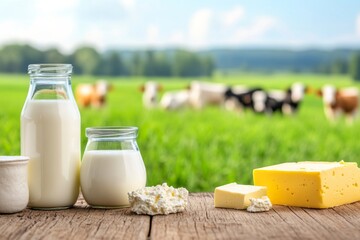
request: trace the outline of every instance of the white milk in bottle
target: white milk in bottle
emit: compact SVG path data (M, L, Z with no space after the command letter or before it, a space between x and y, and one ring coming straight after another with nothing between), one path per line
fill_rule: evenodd
M29 207L43 209L59 209L71 207L77 200L79 193L80 147L80 115L71 90L70 77L72 66L68 64L58 64L56 65L41 64L37 65L29 65L29 72L31 79L29 93L21 114L21 154L29 157L28 175L29 193Z

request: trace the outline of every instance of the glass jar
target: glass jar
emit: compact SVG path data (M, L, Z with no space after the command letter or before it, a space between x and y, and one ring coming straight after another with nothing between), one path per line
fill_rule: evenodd
M32 208L45 209L62 209L70 207L76 202L79 194L79 176L81 152L80 143L80 114L72 93L70 76L71 78L72 66L69 64L33 64L28 66L28 72L30 76L30 85L27 97L21 113L21 154L30 158L28 166L29 202L28 206Z
M81 183L81 191L87 203L93 207L102 208L120 208L129 206L128 196L128 192L136 190L145 187L146 183L146 171L145 166L136 141L138 129L137 127L94 127L86 129L86 135L89 139L83 156L80 175Z

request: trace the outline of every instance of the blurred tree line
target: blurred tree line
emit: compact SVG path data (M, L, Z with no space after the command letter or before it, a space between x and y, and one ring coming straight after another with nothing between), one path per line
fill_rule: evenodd
M55 48L48 49L43 51L37 49L29 45L12 44L3 46L0 50L0 72L18 73L22 73L26 72L27 66L33 63L69 63L73 64L75 74L93 75L114 76L174 76L185 77L210 76L213 74L215 67L214 61L210 55L200 55L193 52L182 50L174 50L171 53L151 50L139 51L135 51L130 54L123 54L117 51L111 51L101 54L95 48L88 46L83 46L76 49L72 54L64 55Z
M11 72L22 73L26 72L27 66L32 63L70 63L74 65L74 70L76 74L109 76L162 76L166 77L173 76L186 77L211 76L215 69L223 71L226 76L227 71L235 70L265 72L288 71L297 73L310 72L324 74L350 74L354 80L360 80L360 52L353 49L315 50L317 49L297 51L278 49L216 49L193 52L179 49L132 51L108 51L100 54L95 48L88 46L79 47L73 53L66 55L53 48L45 50L39 50L29 45L11 44L3 46L0 50L0 72Z
M205 51L206 54L210 53L214 58L217 69L225 73L226 74L234 70L268 73L279 72L307 73L330 74L351 74L354 79L358 79L355 73L360 71L360 67L358 62L356 59L360 53L358 49L346 48L340 48L328 50L318 49L312 49L296 50L277 48L254 48L234 49L220 48Z
M326 65L321 65L317 68L315 72L329 74L350 74L353 80L360 81L360 52L355 52L348 58L350 59L337 59L331 63Z

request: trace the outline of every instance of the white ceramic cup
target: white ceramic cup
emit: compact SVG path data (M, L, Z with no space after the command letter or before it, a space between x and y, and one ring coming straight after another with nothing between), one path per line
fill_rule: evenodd
M20 156L0 156L0 213L12 213L19 212L26 208L29 200L29 193L27 179L27 166L29 159L28 157Z

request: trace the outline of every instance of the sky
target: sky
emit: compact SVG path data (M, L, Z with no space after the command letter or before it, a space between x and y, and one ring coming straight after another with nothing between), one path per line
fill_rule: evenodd
M198 50L213 48L286 48L295 49L318 48L360 47L360 0L245 0L130 0L60 0L56 1L44 0L0 0L0 46L11 43L27 43L42 49L57 47L63 52L70 52L81 45L90 45L101 51L113 49L161 48L179 47Z

